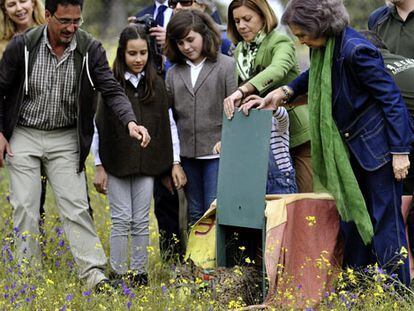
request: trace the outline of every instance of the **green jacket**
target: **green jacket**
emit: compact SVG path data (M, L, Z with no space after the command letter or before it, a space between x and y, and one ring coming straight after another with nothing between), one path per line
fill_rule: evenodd
M261 96L265 95L276 88L281 86L287 84L297 77L300 71L298 64L294 45L291 39L285 35L281 34L274 30L268 34L260 46L255 59L254 70L257 74L248 81L256 88ZM290 122L290 148L300 145L310 140L308 107L306 105L288 109ZM235 59L237 60L242 48L242 43L239 42L234 52Z

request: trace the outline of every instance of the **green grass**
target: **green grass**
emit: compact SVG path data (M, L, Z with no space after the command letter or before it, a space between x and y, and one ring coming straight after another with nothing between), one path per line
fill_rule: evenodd
M78 280L75 266L62 230L51 189L47 192L45 228L46 232L43 242L44 257L42 268L29 265L18 266L13 257L13 240L12 209L7 200L8 191L7 172L3 169L0 174L0 262L0 310L151 310L221 310L246 306L239 292L230 290L240 276L240 269L232 270L223 282L209 283L202 281L198 274L192 275L188 267L174 262L164 262L160 259L156 221L151 212L149 259L149 286L133 290L126 288L118 290L110 295L96 294L88 290L82 282ZM374 273L359 275L352 271L346 271L340 276L333 292L326 295L324 302L319 306L321 310L414 310L412 303L414 297L411 291L397 291L384 273L373 266ZM107 255L109 250L109 237L110 223L108 202L105 196L98 194L92 185L93 175L92 161L88 159L87 171L91 201L94 211L94 219L97 231ZM295 299L285 293L279 293L283 304L275 309L293 309Z

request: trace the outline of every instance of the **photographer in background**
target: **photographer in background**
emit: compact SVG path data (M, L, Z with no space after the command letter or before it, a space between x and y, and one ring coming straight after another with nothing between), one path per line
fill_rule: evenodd
M150 29L151 36L155 37L158 44L163 46L165 42L165 29L173 13L172 9L168 7L168 0L155 0L153 5L147 7L140 11L134 16L129 17L128 20L129 23L134 22L138 18L142 17L146 15L151 15L155 21L158 26L154 27Z
M151 36L155 37L158 44L164 46L166 38L166 28L173 13L176 13L181 10L188 9L195 9L209 14L222 32L222 39L223 43L221 49L222 54L230 55L231 42L227 38L225 35L225 28L220 26L222 22L219 13L215 4L212 0L171 0L167 1L159 0L155 0L153 5L147 7L139 12L134 16L128 18L129 23L135 22L139 18L148 15L152 16L156 22L158 26L150 28Z

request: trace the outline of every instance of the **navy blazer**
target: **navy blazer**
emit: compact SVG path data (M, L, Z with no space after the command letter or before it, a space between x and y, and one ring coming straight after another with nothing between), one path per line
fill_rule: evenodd
M156 8L156 5L154 4L152 5L147 7L140 11L135 15L137 18L140 17L145 16L143 15L149 14L152 16L153 16ZM211 16L216 23L220 25L222 22L218 11L217 10L213 12L212 12Z
M143 15L150 14L152 16L153 16L156 8L156 5L154 4L152 5L147 7L137 13L136 15L137 19L139 17L145 16Z
M399 90L393 79L386 71L380 51L351 27L347 27L341 34L335 38L335 46L332 65L332 114L341 135L352 153L364 169L368 171L376 170L391 160L391 153L409 153L411 144L414 140L411 120ZM306 93L308 89L309 71L306 71L288 85L293 89L296 96Z

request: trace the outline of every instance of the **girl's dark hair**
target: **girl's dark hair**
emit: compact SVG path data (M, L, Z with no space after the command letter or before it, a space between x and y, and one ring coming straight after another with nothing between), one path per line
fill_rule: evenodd
M282 17L282 24L295 25L314 38L336 36L340 34L349 23L349 15L343 3L343 0L290 0Z
M144 95L142 99L144 101L151 98L154 94L154 86L157 75L153 58L155 51L151 51L150 38L148 34L144 25L136 24L130 24L121 32L118 45L116 57L113 64L113 70L115 78L116 78L124 89L126 85L125 74L128 70L125 60L125 53L128 41L130 40L141 39L147 41L148 53L148 59L146 64L144 68L145 72L144 80Z
M45 9L51 13L52 16L57 10L58 5L67 6L67 5L80 6L82 10L83 4L83 0L46 0L45 3Z
M186 37L191 30L198 33L203 37L203 48L202 55L212 61L216 61L221 42L221 38L220 33L214 22L210 16L198 10L184 10L173 15L167 27L167 35L165 49L165 53L168 59L173 63L178 63L182 64L185 63L186 58L180 51L177 45L177 41Z

